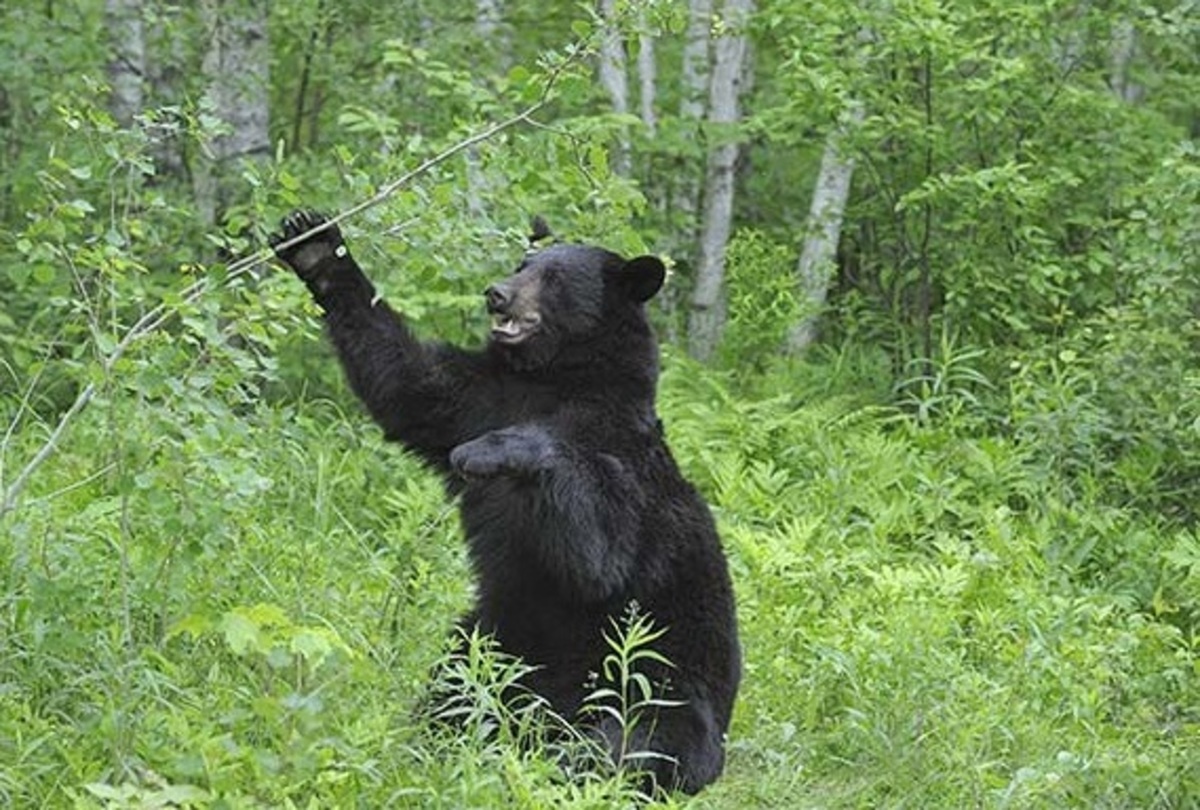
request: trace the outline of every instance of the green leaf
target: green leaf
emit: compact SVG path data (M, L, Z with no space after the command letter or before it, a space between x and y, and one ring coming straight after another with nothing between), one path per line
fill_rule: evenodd
M291 622L283 608L273 603L259 603L249 608L238 608L233 611L244 615L256 624L261 626L280 627L289 626Z
M198 639L209 633L214 629L212 620L207 616L199 613L192 613L178 620L170 627L166 634L166 639L171 639L186 633L194 639Z
M136 787L129 785L114 786L103 783L88 783L84 785L84 789L99 799L120 803L122 806L126 806L134 799L138 792Z
M236 611L225 613L220 622L219 629L231 650L236 654L243 655L251 651L266 652L263 645L263 639L259 625L249 618Z
M24 288L33 274L32 268L25 264L11 264L6 269L6 273L9 279L19 288Z
M87 200L81 198L77 198L63 204L63 212L68 215L78 219L84 219L89 215L95 213L95 207Z
M299 655L308 662L314 665L318 665L333 652L334 647L326 633L322 630L300 629L292 637L289 646L291 651Z
M186 784L172 785L156 790L145 793L141 799L141 806L149 809L171 807L194 806L208 803L212 797L208 792L197 786Z
M34 265L32 269L32 276L34 281L40 285L49 285L57 279L58 272L56 267L48 264L40 263Z

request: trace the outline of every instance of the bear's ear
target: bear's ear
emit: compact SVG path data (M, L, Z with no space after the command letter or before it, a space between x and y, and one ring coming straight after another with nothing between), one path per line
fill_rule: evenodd
M665 266L659 258L651 255L644 255L629 260L615 272L615 281L631 299L640 302L647 301L661 289L665 278Z
M540 242L554 238L554 235L545 219L540 215L535 215L531 218L530 225L530 232L528 236L528 244L531 249L538 247Z

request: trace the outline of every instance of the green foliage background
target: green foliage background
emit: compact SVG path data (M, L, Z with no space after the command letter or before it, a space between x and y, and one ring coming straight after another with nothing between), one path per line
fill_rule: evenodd
M471 188L465 157L448 160L345 226L357 254L390 299L425 333L471 344L484 332L477 292L524 250L525 222L544 212L558 233L623 251L671 251L672 289L653 314L665 339L661 406L669 440L688 474L710 500L726 541L739 598L747 671L729 742L727 775L695 799L663 799L668 807L1190 807L1200 795L1200 14L1193 3L762 2L750 23L755 62L734 239L728 254L729 320L717 362L702 368L683 355L690 224L670 201L707 146L730 134L676 116L682 2L632 3L622 19L633 35L640 15L659 37L661 128L655 138L609 112L591 74L588 9L514 2L506 7L504 49L481 46L469 2L386 4L292 0L271 5L272 159L227 167L238 196L215 229L201 224L189 179L167 169L164 148L194 165L220 128L197 71L199 13L188 4L146 3L158 57L178 75L129 127L106 111L103 3L14 1L0 11L0 493L50 448L0 522L0 803L14 807L623 807L635 799L619 774L564 783L539 744L521 746L481 719L471 735L431 737L412 716L449 629L470 598L455 511L436 480L379 437L344 386L300 284L265 267L229 276L288 208L314 206L336 212L438 152L531 103L556 75L538 126L508 129L476 150L478 178ZM823 140L850 100L863 103L865 125L851 137L859 164L821 340L803 359L777 355L785 330L806 311L791 280ZM1111 89L1111 34L1133 25L1140 49L1128 66L1142 96L1120 99ZM633 126L635 173L615 177L607 161L616 137ZM473 676L490 683L512 676L511 664L483 655ZM167 316L111 361L138 319ZM94 396L74 415L67 409L90 384ZM306 65L308 114L296 115Z

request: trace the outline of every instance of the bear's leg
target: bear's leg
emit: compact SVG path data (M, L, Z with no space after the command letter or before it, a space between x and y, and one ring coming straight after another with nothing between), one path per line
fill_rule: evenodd
M716 779L723 770L725 753L721 731L718 727L711 706L701 702L665 709L659 714L656 725L645 742L647 751L652 753L644 761L644 767L659 787L694 794Z
M653 794L656 788L693 794L719 777L724 765L723 739L710 707L705 703L660 708L654 715L637 718L632 729L622 728L613 717L607 716L596 726L596 731L613 762L624 768L642 775L639 784L644 793Z

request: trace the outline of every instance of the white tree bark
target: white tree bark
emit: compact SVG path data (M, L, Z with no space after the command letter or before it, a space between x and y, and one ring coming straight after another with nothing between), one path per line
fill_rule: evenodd
M476 0L475 32L478 39L487 49L488 56L486 63L486 70L506 74L513 64L512 44L510 26L505 24L504 18L505 10L505 0Z
M712 0L689 0L688 21L681 69L683 88L680 112L681 117L699 120L703 116L707 94L712 17Z
M245 1L217 0L215 7L214 27L203 67L204 73L210 79L209 91L219 115L230 127L231 131L217 139L215 146L218 157L224 159L262 155L270 152L268 128L269 53L267 31L267 6L264 0Z
M639 98L640 116L649 137L653 137L657 131L657 118L655 109L657 76L656 71L655 40L648 30L644 8L639 15L639 47L638 56Z
M256 159L270 155L269 122L269 55L267 31L267 4L265 0L207 0L203 8L208 38L202 69L208 83L207 93L216 116L228 126L229 131L214 138L211 143L209 159L201 161L195 172L195 187L198 206L205 221L214 224L229 200L220 180L224 169L239 159Z
M498 34L501 17L501 5L500 0L476 0L476 32L482 40L486 42L491 41Z
M599 81L611 100L613 112L624 115L629 113L629 99L625 45L617 25L617 0L600 0L600 13L604 26L599 52ZM621 176L629 176L631 169L630 144L628 134L621 134L615 147L612 162L613 172Z
M145 106L144 83L146 72L145 42L141 0L105 0L105 21L110 43L110 58L106 68L111 90L110 109L117 122L124 127L128 127Z
M689 0L688 23L681 67L682 83L682 95L680 105L680 118L698 127L705 114L707 101L712 27L712 0ZM673 196L673 207L680 213L688 244L693 243L702 181L700 174L687 165L680 167Z
M693 357L706 361L712 357L719 342L725 314L723 292L724 256L732 225L736 162L740 145L734 140L711 147L707 160L701 235L695 287L693 291L688 331L689 351ZM714 46L714 61L710 80L708 121L718 129L736 124L740 118L740 82L748 46L742 27L753 9L753 0L725 0L723 9L724 27Z
M801 299L804 303L806 314L789 332L785 348L789 353L798 354L806 350L817 338L820 309L824 308L856 162L843 148L846 134L861 123L864 117L864 110L861 103L851 101L844 120L827 138L809 211L805 239L797 266L797 280Z
M1130 65L1137 52L1137 32L1131 20L1123 17L1114 24L1110 48L1110 70L1109 83L1112 90L1120 99L1130 104L1138 103L1143 93L1143 88L1130 78Z

